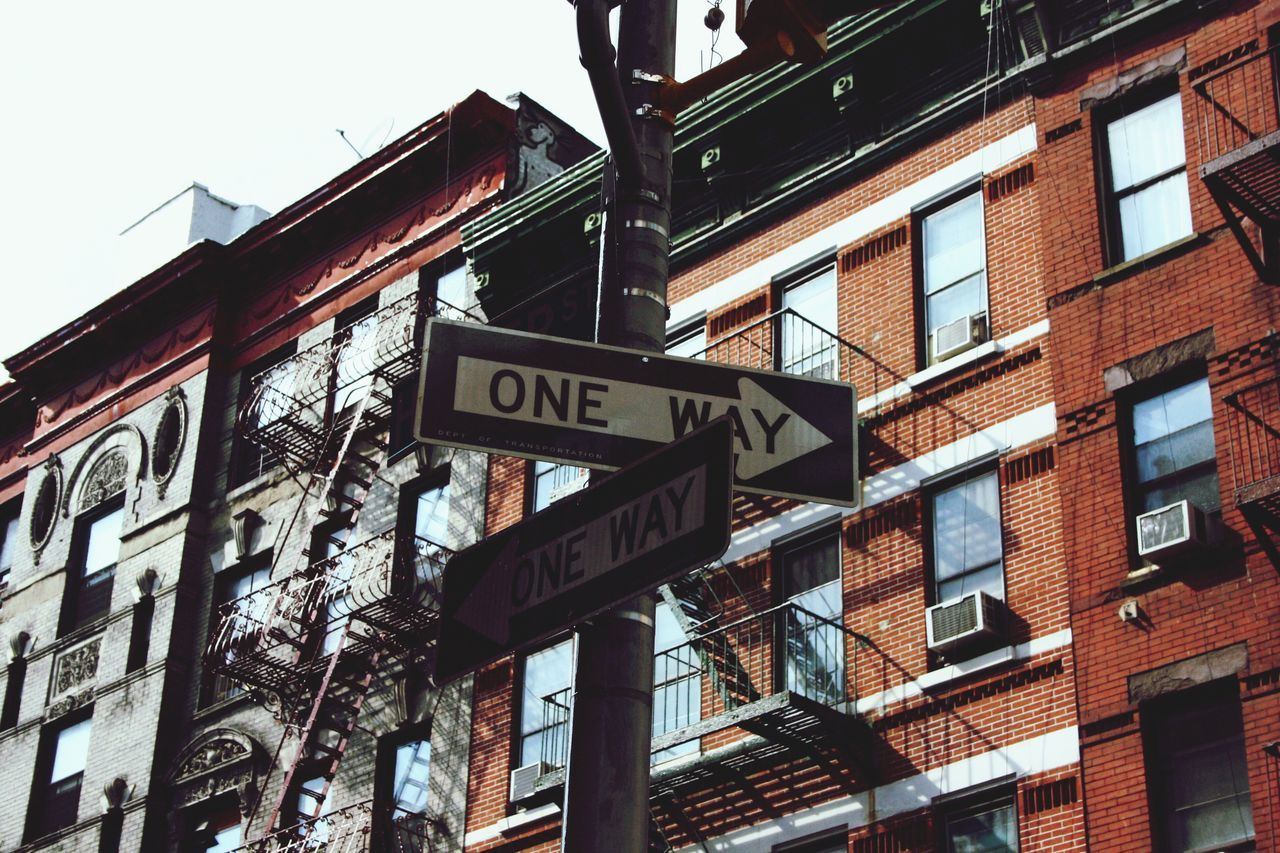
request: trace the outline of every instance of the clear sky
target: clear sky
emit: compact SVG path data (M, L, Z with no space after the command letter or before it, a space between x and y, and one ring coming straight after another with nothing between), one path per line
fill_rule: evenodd
M603 136L585 73L578 62L572 5L566 0L374 0L340 3L323 0L223 0L211 4L176 0L119 0L113 3L73 1L66 3L7 3L0 35L0 240L4 299L0 319L0 359L13 354L78 316L130 282L115 279L113 256L122 230L196 180L224 198L277 211L355 163L356 156L335 130L367 154L480 88L499 99L522 90L602 145ZM712 0L679 0L677 78L688 79L710 60L711 35L701 21ZM740 48L731 26L734 0L723 0L728 19L717 48L728 57Z

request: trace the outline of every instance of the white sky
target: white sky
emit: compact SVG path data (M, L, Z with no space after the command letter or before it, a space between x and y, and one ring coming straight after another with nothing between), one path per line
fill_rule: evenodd
M0 359L9 356L55 330L130 282L111 280L118 232L196 180L224 198L277 211L352 165L356 157L335 131L339 127L366 155L479 88L499 99L522 90L602 145L604 140L586 76L578 61L573 12L568 0L366 0L360 4L320 0L228 0L199 4L180 0L119 0L113 3L74 1L67 3L11 3L6 6L0 38L0 235L4 308L0 313ZM680 0L677 78L688 79L708 63L711 35L701 21L712 0ZM731 29L734 0L727 0L719 51L729 56L740 46Z

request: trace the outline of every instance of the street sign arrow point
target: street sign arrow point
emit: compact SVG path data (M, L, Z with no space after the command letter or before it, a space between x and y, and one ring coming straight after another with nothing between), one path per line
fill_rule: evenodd
M740 377L739 382L739 394L743 407L754 422L746 427L756 442L765 441L765 452L739 453L736 466L736 476L741 480L749 480L763 473L832 443L832 439L748 377ZM738 447L742 450L742 439L738 438Z

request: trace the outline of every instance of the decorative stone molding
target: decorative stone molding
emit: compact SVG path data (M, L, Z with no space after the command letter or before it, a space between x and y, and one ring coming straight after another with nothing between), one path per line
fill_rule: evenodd
M100 800L101 811L105 814L110 810L123 808L124 804L130 800L137 786L130 785L124 777L116 776L103 787L103 794Z
M166 393L166 404L153 436L151 457L152 479L156 483L159 496L163 500L168 485L174 474L183 448L188 427L188 415L184 391L176 386Z
M93 681L97 674L102 641L102 637L98 636L89 641L59 655L54 665L52 696L60 696L73 690L83 684Z
M264 752L252 737L232 729L213 729L196 738L179 756L170 775L170 783L175 792L176 805L181 808L196 804L233 790L238 796L241 813L247 815L256 804L260 789L259 776L262 770Z
M83 511L95 507L125 490L128 471L128 459L123 449L117 448L106 452L97 460L87 476L79 498L79 510Z
M63 483L62 464L59 456L51 454L45 465L45 471L38 487L29 523L29 539L37 564L41 553L50 538L57 518L57 507L63 494Z
M135 481L140 483L144 477L148 456L145 438L138 427L127 423L116 423L101 432L93 441L73 468L62 496L61 505L63 518L70 517L72 499L76 492L85 470L96 467L102 458L97 454L102 448L117 449L126 454L126 460L132 452L127 445L130 436L137 444L136 457L137 471ZM79 508L88 508L82 497ZM84 487L79 487L79 493L84 494Z
M154 596L161 586L161 577L154 567L148 567L135 578L136 591L134 595L135 604L146 598Z
M49 722L79 708L87 706L94 701L95 693L92 687L78 694L70 694L49 705L44 715L44 722Z
M32 649L34 645L34 641L31 635L26 631L21 630L10 635L9 640L9 647L10 651L9 662L11 664L17 661L25 659Z
M232 529L235 545L237 558L242 559L251 552L254 534L263 525L263 518L251 508L244 508L232 515Z

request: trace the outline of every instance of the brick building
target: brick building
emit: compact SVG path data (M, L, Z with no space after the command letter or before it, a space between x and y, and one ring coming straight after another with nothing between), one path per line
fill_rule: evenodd
M1276 0L913 0L837 24L823 64L774 68L732 85L679 117L668 352L857 385L862 503L852 509L740 494L724 559L659 591L651 784L653 848L760 851L1265 850L1280 848L1280 546L1276 192L1270 148L1280 130L1272 49ZM228 850L278 829L271 847L345 841L385 849L550 850L558 846L572 691L570 636L436 689L429 684L434 590L446 555L582 487L583 469L413 444L408 421L422 318L436 314L588 340L593 329L602 156L526 98L510 110L478 94L226 245L201 243L66 328L6 362L16 382L0 391L0 572L7 580L0 620L10 651L0 714L0 777L21 795L0 806L0 848Z
M415 452L407 432L421 324L431 315L466 316L471 291L458 246L460 225L577 161L594 147L523 95L509 107L478 93L403 136L277 215L195 245L77 320L5 361L14 381L0 392L0 531L6 584L0 620L9 647L0 735L0 780L15 793L0 810L0 848L79 850L229 850L278 830L271 844L299 843L298 825L335 844L363 838L422 849L461 830L470 695L464 686L432 691L421 676L431 647L416 641L431 624L431 591L447 549L474 541L484 502L484 459L442 450ZM224 202L199 195L192 224Z

